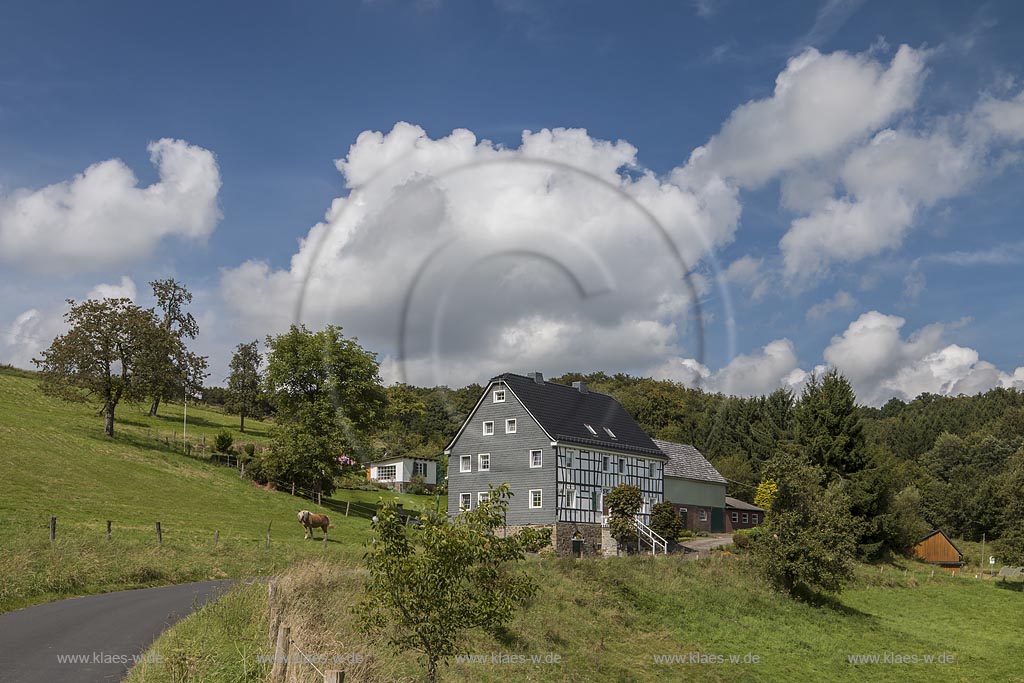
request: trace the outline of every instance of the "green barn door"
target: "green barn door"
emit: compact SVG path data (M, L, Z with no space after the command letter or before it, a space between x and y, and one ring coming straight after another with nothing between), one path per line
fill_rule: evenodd
M712 533L724 533L725 529L724 516L724 509L720 508L712 508L711 523L711 529Z

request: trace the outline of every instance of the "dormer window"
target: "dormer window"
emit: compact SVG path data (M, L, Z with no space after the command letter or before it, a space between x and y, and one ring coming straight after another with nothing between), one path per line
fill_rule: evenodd
M586 429L593 435L597 437L597 433L595 429L589 424L585 424Z
M506 397L505 389L496 389L493 393L493 403L500 403L505 402L505 395Z
M617 437L611 429L607 427L603 428L607 435L613 439L617 439Z

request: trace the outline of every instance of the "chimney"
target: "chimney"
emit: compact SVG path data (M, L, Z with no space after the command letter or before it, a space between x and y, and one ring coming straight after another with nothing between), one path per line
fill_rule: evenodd
M572 383L572 387L582 394L587 394L588 392L587 386L585 382L581 381L576 381Z
M538 384L543 384L544 382L543 373L536 371L534 372L530 372L527 376L531 379Z

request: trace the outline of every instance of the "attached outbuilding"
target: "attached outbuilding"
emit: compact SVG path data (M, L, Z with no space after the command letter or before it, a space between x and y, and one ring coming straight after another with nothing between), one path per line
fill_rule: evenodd
M758 506L732 497L726 497L725 501L726 507L726 524L728 532L732 532L736 530L753 528L763 522L766 511Z
M913 549L913 554L919 559L925 562L938 565L952 574L959 574L965 564L962 553L942 530L934 530L918 542Z
M654 443L668 458L664 468L664 498L671 503L683 520L688 530L717 533L726 532L725 512L726 504L726 480L703 455L692 445L653 439Z

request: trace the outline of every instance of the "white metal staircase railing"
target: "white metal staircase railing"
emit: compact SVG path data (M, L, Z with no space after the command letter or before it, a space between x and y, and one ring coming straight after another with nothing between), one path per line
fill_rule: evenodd
M655 532L637 517L634 520L639 540L648 544L651 548L652 555L657 555L659 552L667 555L667 540Z

